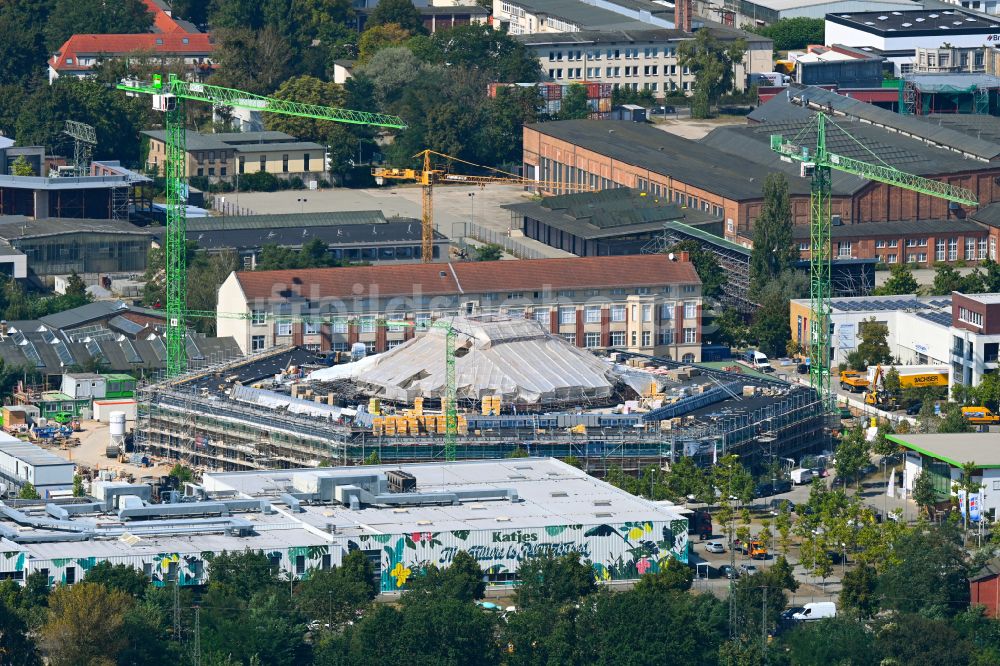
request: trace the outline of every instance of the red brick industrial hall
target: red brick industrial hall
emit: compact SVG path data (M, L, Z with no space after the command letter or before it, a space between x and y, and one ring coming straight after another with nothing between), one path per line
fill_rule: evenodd
M523 158L526 176L558 183L583 183L599 189L632 187L722 219L725 239L749 247L753 222L761 210L763 182L769 172L783 172L788 180L794 221L803 258L808 257L809 181L799 175L799 165L783 162L770 148L770 135L779 134L807 146L815 144L814 130L805 128L820 107L833 119L827 126L827 144L830 151L872 163L883 163L914 174L966 187L978 194L980 209L965 209L945 201L834 171L832 181L833 253L841 258L876 259L885 263L929 263L996 259L1000 232L1000 143L991 139L1000 136L1000 118L989 118L997 126L984 133L980 116L975 123L939 123L931 119L905 116L819 88L793 84L786 95L776 96L750 113L746 125L721 126L695 142L642 123L580 120L531 124L524 127ZM548 193L559 194L568 191L558 187Z

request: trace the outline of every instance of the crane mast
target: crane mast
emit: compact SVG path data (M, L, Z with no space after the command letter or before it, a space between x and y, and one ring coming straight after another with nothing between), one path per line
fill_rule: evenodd
M830 321L832 288L831 283L831 174L835 170L929 196L972 207L978 206L979 202L974 192L966 188L904 172L884 163L880 164L871 163L827 151L827 122L834 124L823 110L817 110L813 119L798 135L815 124L815 146L804 146L777 133L770 136L770 146L784 161L800 161L802 175L810 177L810 296L811 318L809 329L810 381L827 410L834 409L834 395L831 388L831 340ZM843 133L850 136L843 128L836 126ZM803 100L802 105L808 107L808 103Z

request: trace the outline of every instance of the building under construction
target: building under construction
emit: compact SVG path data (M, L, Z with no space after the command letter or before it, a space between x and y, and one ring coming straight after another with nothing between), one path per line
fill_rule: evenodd
M599 473L614 465L630 470L691 455L707 466L723 454L738 453L751 464L764 462L774 456L787 458L823 445L824 418L813 389L754 374L709 368L623 352L600 357L577 348L527 321L502 328L456 323L458 334L456 367L459 426L455 449L457 459L500 459L520 450L534 456L576 457L587 470ZM445 419L440 407L445 343L424 335L387 352L349 364L330 366L305 349L286 347L140 388L136 444L146 451L204 469L231 470L357 464L375 455L385 463L445 460ZM414 375L409 368L426 368Z

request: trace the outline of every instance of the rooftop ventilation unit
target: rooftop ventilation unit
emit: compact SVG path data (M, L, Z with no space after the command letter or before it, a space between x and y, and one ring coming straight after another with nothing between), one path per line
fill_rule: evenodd
M390 492L399 493L405 493L414 491L417 485L416 478L410 473L400 470L389 470L386 475Z

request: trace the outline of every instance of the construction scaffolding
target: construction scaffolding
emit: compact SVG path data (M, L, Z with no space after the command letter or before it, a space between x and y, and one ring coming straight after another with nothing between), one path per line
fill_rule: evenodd
M726 306L732 307L743 314L749 314L758 306L748 298L749 290L749 271L751 250L699 229L679 222L665 222L663 231L641 249L641 254L651 254L666 253L677 244L684 241L695 241L704 249L712 253L721 267L726 273L727 278L722 287L722 294L718 299Z
M644 419L642 414L582 414L576 410L494 417L467 416L469 428L455 437L454 454L457 459L494 459L523 450L534 456L576 457L587 471L601 474L613 466L635 471L652 464L663 465L687 455L706 467L725 454L735 453L754 465L777 453L786 457L823 446L826 422L815 391L778 380L742 377L735 373L699 368L708 383L727 393L726 400L716 401L687 399L687 409L676 409L669 418ZM244 361L232 361L157 384L146 384L136 392L140 407L135 443L145 452L204 469L239 470L361 464L374 452L382 462L426 462L447 460L448 443L444 433L419 431L395 435L371 429L371 416L363 409L333 408L334 394L320 392L312 415L268 403L239 400L252 391L234 388L226 398L198 387L194 379L233 376ZM650 360L665 370L691 367L671 360L621 353ZM765 449L756 443L765 432L778 438ZM325 409L332 413L327 419L316 415ZM312 404L293 396L287 401Z

